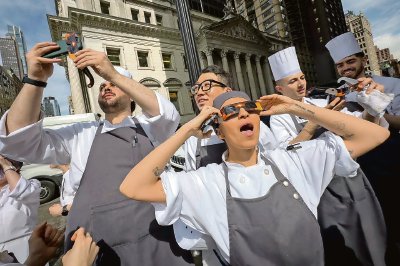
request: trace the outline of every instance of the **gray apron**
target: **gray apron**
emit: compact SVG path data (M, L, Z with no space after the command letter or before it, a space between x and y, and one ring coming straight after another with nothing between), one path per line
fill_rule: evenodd
M230 264L241 266L247 265L258 266L272 266L295 265L304 266L323 265L324 256L323 251L323 246L319 226L315 217L306 205L296 190L289 181L282 174L274 164L270 163L278 182L273 185L268 193L262 197L253 199L241 199L232 197L230 191L227 166L223 163L226 185L226 199L228 219L230 251Z
M201 146L201 139L199 138L197 142L196 155L196 169L198 169L201 167L207 166L208 164L215 163L219 164L222 163L222 155L227 149L225 142L217 144L206 146Z
M72 245L70 237L78 227L83 227L89 232L101 248L95 265L113 266L119 265L187 265L191 258L190 252L182 250L177 244L171 226L165 227L159 226L155 219L154 208L150 203L141 202L130 199L120 193L119 186L133 167L154 148L137 120L133 119L137 128L126 127L120 128L101 134L102 124L98 129L92 145L85 170L68 218L66 236L66 250L70 249Z
M318 208L318 221L320 225L324 245L326 266L349 265L353 266L360 265L385 265L386 237L386 227L381 207L372 187L366 176L360 168L356 176L351 178L335 175L322 196ZM293 116L292 118L295 123L296 129L300 132L304 126L299 124Z

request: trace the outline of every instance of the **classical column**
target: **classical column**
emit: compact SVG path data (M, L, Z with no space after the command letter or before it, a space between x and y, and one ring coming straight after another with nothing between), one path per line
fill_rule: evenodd
M229 69L227 57L228 50L227 49L223 49L220 54L222 59L223 69L227 72L229 73Z
M254 100L258 98L257 94L256 87L255 83L252 69L251 64L250 57L251 59L251 54L247 53L246 52L245 58L246 62L247 72L249 80L251 92L252 99L254 99Z
M238 81L239 88L241 91L245 91L245 87L242 74L240 60L240 52L235 52L234 54L235 64L235 68Z
M257 72L258 79L259 81L261 94L262 96L267 94L264 80L262 70L260 63L260 59L261 57L260 55L256 55L255 57Z
M212 48L206 48L208 49L204 52L206 53L208 66L212 65L214 64L212 56L212 53L214 49Z
M71 90L71 96L73 104L75 114L79 114L86 113L85 107L80 80L78 69L76 68L74 64L70 58L67 58L68 66L69 78Z
M269 63L267 58L266 56L264 63L264 67L266 74L265 72L266 82L266 88L267 94L273 94L275 90L274 89L274 85L272 79L272 74Z

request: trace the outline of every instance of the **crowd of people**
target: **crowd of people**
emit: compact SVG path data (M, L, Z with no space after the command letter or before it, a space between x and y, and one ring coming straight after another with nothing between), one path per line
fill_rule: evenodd
M0 265L45 265L64 243L63 265L272 265L400 265L400 238L395 198L400 164L396 162L396 153L400 148L400 79L364 75L366 59L352 33L344 33L326 44L340 76L357 80L351 92L331 100L308 98L306 77L301 70L294 47L287 48L268 57L275 82L275 94L252 98L244 92L235 90L230 74L217 65L204 68L191 90L200 113L194 118L178 128L180 116L173 104L162 96L134 80L126 69L113 66L104 53L88 49L79 50L73 63L80 69L90 66L103 80L99 88L98 102L105 115L105 120L75 124L54 130L43 129L40 105L46 83L59 59L49 59L42 56L58 48L51 42L37 43L27 55L28 72L23 88L10 108L0 120L0 216L2 223L0 230ZM68 216L65 231L45 223L36 226L39 203L40 184L37 180L25 180L19 172L22 162L52 164L64 172L60 203L49 207L50 214ZM182 144L185 152L185 170L176 173L168 164L170 158ZM131 116L137 104L142 108L142 115Z

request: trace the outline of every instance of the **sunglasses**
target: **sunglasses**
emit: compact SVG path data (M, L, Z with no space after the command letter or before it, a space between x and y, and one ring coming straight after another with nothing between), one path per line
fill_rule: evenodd
M196 85L192 86L190 90L193 95L197 94L200 89L204 92L206 92L210 91L212 87L215 87L215 85L219 86L223 88L227 87L225 84L217 81L216 80L208 79L209 80L205 80L199 84L194 84Z
M263 110L263 108L260 102L256 101L246 101L244 102L240 102L230 105L223 107L220 111L222 116L222 120L225 121L229 119L234 116L238 115L240 111L241 108L245 109L247 113L254 113L259 112Z

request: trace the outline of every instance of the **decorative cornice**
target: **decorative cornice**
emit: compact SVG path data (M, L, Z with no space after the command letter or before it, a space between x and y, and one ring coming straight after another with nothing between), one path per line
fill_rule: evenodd
M166 37L170 39L175 39L179 40L181 39L179 30L146 23L138 22L126 19L80 9L69 7L68 12L69 13L68 18L53 16L48 15L48 20L53 40L60 40L63 32L70 31L82 32L82 27L91 27L106 30L116 31L136 35L152 37Z

